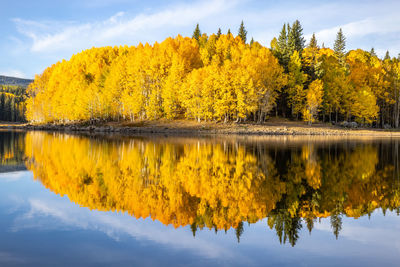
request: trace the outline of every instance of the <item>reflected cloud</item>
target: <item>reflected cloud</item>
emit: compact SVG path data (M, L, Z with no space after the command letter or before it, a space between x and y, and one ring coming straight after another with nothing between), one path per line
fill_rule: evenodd
M8 252L0 251L0 265L7 264L7 265L12 264L19 264L26 263L26 259L25 261L19 254L18 256Z
M12 231L16 232L27 229L45 230L78 228L78 229L98 231L104 233L111 238L117 241L127 236L143 241L148 240L164 245L168 245L176 249L187 249L207 257L212 258L222 257L229 258L233 257L232 253L227 249L214 242L210 242L197 236L195 242L190 230L182 228L180 229L175 229L171 226L164 226L160 223L151 221L151 219L141 219L137 220L126 214L122 213L102 212L79 207L63 199L47 201L43 199L38 199L34 198L28 200L29 211L19 216L15 219Z
M27 171L18 171L16 172L0 173L0 181L7 182L12 182L17 181L25 177L26 177L27 173L31 173Z
M342 230L340 234L340 238L342 238L358 242L364 244L374 244L375 246L388 247L393 248L393 244L396 244L396 248L400 251L400 242L397 237L400 236L400 226L397 224L398 220L391 220L392 224L386 226L388 227L384 227L385 225L373 223L370 221L366 222L366 218L362 218L364 224L360 224L360 221L350 218L344 221ZM328 232L332 232L331 226L328 220L324 220L320 223L315 225L315 229L321 231ZM383 218L380 210L374 212L373 216L375 221Z

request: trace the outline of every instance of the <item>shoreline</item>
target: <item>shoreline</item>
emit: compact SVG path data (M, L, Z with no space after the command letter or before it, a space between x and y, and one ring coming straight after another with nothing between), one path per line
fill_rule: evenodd
M0 129L5 130L25 130L44 131L74 133L100 133L107 134L116 133L124 135L151 134L182 135L193 135L197 136L208 135L225 135L262 136L280 136L284 135L301 136L360 136L383 137L400 137L400 130L394 130L363 128L348 128L320 123L309 126L300 122L284 121L273 121L262 124L245 123L241 124L231 123L218 123L208 122L199 123L191 121L148 121L136 123L120 123L112 122L94 125L76 124L59 125L53 124L39 125L35 125L24 123L0 123Z

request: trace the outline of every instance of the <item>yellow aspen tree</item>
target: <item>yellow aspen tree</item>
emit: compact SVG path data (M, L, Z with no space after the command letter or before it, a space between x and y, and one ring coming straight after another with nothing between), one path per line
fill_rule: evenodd
M366 86L359 88L355 91L352 106L351 104L351 109L352 115L356 116L356 121L362 124L369 124L376 120L378 115L379 108L377 104L376 98L372 91L370 87Z
M384 70L380 62L374 57L371 58L370 54L360 49L356 50L350 51L346 59L349 66L350 73L349 78L354 90L351 100L352 100L350 107L351 111L351 114L355 116L357 121L361 123L370 123L374 121L378 118L379 107L378 104L379 99L383 105L385 88L387 86L384 77L385 75ZM367 104L369 108L367 109Z
M178 96L183 80L185 74L184 71L184 65L181 59L180 60L177 56L173 56L172 63L171 67L170 67L168 75L163 86L161 95L162 99L162 105L164 114L167 119L171 119L175 118L178 114L179 104Z
M350 83L346 68L343 67L339 62L332 49L324 48L319 50L317 58L318 62L318 72L319 72L324 85L324 91L322 108L324 115L329 115L329 121L332 122L332 114L335 114L335 121L338 122L338 114L342 113L347 116L350 112L350 105L349 96L352 92L351 91Z
M305 106L302 111L303 115L303 119L310 125L314 122L318 113L318 110L322 102L323 92L323 83L321 80L317 79L310 84L306 92L306 99Z
M183 86L182 91L185 97L182 99L182 103L186 110L186 117L195 119L200 122L203 114L203 104L202 99L203 87L203 83L205 75L207 75L204 69L199 70L193 70L188 76L185 83L181 85Z
M302 70L302 65L299 53L295 50L290 59L288 66L288 70L289 70L287 87L288 101L289 106L292 110L292 115L298 118L299 113L303 110L304 106L305 98L306 93L304 89L304 84L307 80L307 76Z

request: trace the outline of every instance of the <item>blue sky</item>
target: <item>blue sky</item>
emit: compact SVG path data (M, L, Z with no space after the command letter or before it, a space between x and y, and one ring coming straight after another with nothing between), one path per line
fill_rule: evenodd
M109 45L135 45L141 42L161 41L169 36L183 35L190 36L197 22L203 32L210 33L216 32L219 26L225 32L229 27L235 34L242 19L248 31L248 36L268 46L272 38L278 35L283 23L300 19L307 40L314 31L320 45L332 46L337 31L341 26L347 38L347 49L363 48L369 51L373 46L380 57L388 50L393 57L400 53L400 0L367 1L314 1L273 1L233 0L173 1L103 0L34 0L1 0L0 15L0 74L28 78L32 78L50 65L88 48Z

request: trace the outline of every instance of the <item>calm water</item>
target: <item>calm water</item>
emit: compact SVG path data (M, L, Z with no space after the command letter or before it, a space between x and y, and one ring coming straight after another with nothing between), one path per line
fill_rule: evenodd
M270 137L228 138L130 137L91 137L33 132L0 132L0 266L167 266L261 266L276 265L323 266L398 266L400 247L400 198L399 139L367 139Z

